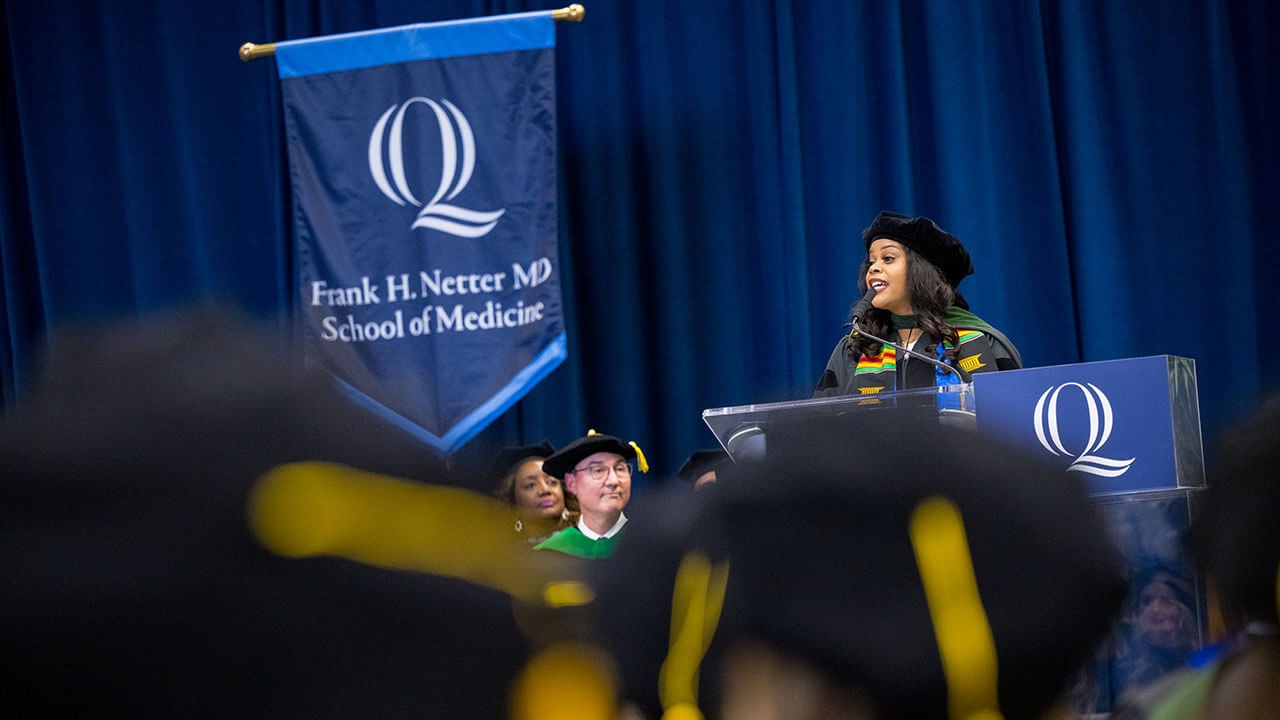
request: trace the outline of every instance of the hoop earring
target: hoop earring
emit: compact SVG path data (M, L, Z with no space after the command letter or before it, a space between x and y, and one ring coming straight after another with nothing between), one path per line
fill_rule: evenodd
M514 528L517 533L521 533L523 530L523 524L521 518L517 517L514 523Z
M570 519L570 514L567 508L562 510L561 517L562 521L566 522Z

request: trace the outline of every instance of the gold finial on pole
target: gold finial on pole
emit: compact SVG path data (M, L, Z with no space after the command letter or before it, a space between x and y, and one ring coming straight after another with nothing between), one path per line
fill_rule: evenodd
M273 55L275 51L275 43L257 44L250 42L246 42L239 48L239 55L241 60L247 62L256 59Z
M275 43L256 44L251 42L246 42L239 49L239 56L242 61L246 62L275 54ZM566 7L551 11L551 16L554 21L583 22L585 9L581 4L575 3Z
M582 22L585 14L585 9L581 4L575 3L565 8L553 10L551 13L553 21L559 21Z

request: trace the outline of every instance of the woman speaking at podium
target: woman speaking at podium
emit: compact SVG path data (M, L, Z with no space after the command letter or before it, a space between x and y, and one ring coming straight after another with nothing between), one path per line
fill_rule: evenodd
M968 310L968 304L955 288L963 278L975 272L969 255L960 241L929 219L881 211L862 235L868 254L861 267L858 287L865 295L850 313L850 332L837 343L814 393L815 397L886 392L920 387L951 385L966 380L974 373L1021 368L1021 357L1015 346L1000 332ZM925 357L914 356L902 351L903 347Z

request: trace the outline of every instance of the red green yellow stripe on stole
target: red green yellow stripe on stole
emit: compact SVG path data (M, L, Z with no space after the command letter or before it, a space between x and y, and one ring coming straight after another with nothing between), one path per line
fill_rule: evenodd
M889 346L883 346L880 354L873 356L861 355L855 369L855 374L873 373L896 369L896 350Z
M958 341L961 344L982 336L983 333L977 330L973 330L957 329Z

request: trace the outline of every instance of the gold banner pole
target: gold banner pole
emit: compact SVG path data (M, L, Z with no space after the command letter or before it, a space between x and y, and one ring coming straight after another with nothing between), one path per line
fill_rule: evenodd
M246 42L239 49L240 59L245 62L274 55L275 51L275 43L256 44L251 42ZM567 7L553 10L551 12L551 16L554 21L580 22L584 19L585 9L581 4L574 3Z

